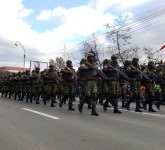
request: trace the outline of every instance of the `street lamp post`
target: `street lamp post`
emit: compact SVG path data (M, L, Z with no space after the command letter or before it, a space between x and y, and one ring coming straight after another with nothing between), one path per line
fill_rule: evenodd
M13 44L15 44L15 46L20 46L23 50L24 54L23 55L23 68L25 71L25 66L26 54L26 50L21 42L17 41Z

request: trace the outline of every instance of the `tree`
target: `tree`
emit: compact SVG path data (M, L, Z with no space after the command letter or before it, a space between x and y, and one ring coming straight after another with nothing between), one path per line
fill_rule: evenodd
M54 61L52 58L49 62L49 64L50 64L54 65L57 71L61 71L62 67L63 69L65 65L65 62L63 58L61 57L56 57Z
M84 42L83 47L81 49L82 53L84 58L86 58L88 53L90 52L94 53L97 65L99 68L102 68L102 65L101 60L102 62L101 55L103 54L104 50L104 48L102 44L98 42L96 37L94 36L96 35L93 35L92 40L87 42Z
M160 50L156 50L150 47L143 47L143 51L144 51L146 58L145 56L145 60L146 62L153 61L156 63L157 63L161 60L163 60L164 56L163 52L162 54Z
M130 28L128 27L126 27L128 19L128 16L119 16L119 17L115 19L115 23L114 24L116 25L112 26L108 25L110 24L106 24L105 26L108 31L107 32L106 37L111 43L112 41L112 46L110 48L111 53L114 54L114 53L119 55L119 57L123 64L124 64L125 58L126 56L124 55L129 53L127 52L131 50L126 48L129 48L127 47L130 43L129 44L129 39L131 39L131 35L129 34Z

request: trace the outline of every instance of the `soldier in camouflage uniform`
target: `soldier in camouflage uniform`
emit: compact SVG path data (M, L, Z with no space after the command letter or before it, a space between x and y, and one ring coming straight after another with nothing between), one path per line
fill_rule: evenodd
M34 98L36 100L36 104L40 104L39 101L42 91L43 82L41 76L40 72L40 68L36 67L34 71L33 69L31 76L30 77L31 86L30 84L31 88L31 89L30 93L31 91L30 96L30 102L31 104Z
M118 110L118 99L121 95L121 92L119 80L120 79L119 72L115 69L119 69L119 66L117 61L118 57L119 56L113 55L111 56L111 60L105 59L103 62L103 71L106 75L107 76L108 76L110 80L106 82L104 82L104 91L106 100L103 105L103 109L106 111L107 111L107 107L109 102L113 105L114 109L113 113L122 113L122 112Z
M85 60L83 64L82 64L80 69L79 67L79 72L84 75L84 85L83 83L84 89L83 96L81 98L80 102L78 106L79 107L79 111L81 114L83 107L84 103L88 100L91 104L92 106L92 110L91 115L97 116L99 115L96 111L96 106L98 91L97 83L98 75L98 69L96 67L95 57L93 53L88 53L87 60Z
M126 105L126 107L129 111L130 107L130 104L134 101L136 102L136 106L135 111L138 112L142 112L142 110L140 110L140 91L142 76L140 72L140 65L138 63L139 59L137 58L133 58L131 63L127 68L126 70L125 70L127 74L131 79L130 83L131 89L131 96L129 100Z
M2 94L1 97L3 97L7 98L8 91L9 87L9 83L8 78L9 78L9 74L5 74L2 78L3 82Z
M68 99L68 110L72 111L76 110L73 107L73 101L75 100L76 90L76 74L75 70L72 65L72 61L71 60L67 60L66 63L66 67L65 65L64 69L61 70L61 73L62 77L61 75L62 85L62 90L63 94L59 104L59 107L62 107L63 103L65 103Z
M156 67L156 72L160 78L163 78L161 79L165 80L165 64L163 62L159 62L159 64L157 68ZM157 106L159 109L159 105L163 103L165 104L165 85L162 83L160 83L160 86L162 95L162 99L161 99L159 104Z
M49 70L46 70L43 74L44 87L43 88L44 91L43 98L44 105L46 105L46 102L49 101L50 98L51 104L50 102L50 107L55 107L55 105L54 105L57 92L58 92L58 88L59 80L57 72L54 65L50 64L49 66Z
M7 94L9 94L8 98L11 99L11 98L14 93L15 88L14 87L13 81L15 74L16 73L11 73L9 79L8 78L9 82L9 86L8 84L9 88L9 93Z
M30 89L31 91L30 86L30 70L26 70L23 74L22 79L22 95L21 99L23 100L25 97L26 99L27 104L29 102L30 94Z
M85 76L85 72L83 70L84 65L85 67L85 63L86 59L84 58L82 58L80 62L80 66L77 71L77 80L78 90L78 94L80 102L81 104L82 100L85 104L85 101L88 105L88 108L91 109L91 106L90 101L84 99L85 85L86 80Z
M17 100L18 97L18 100L21 100L21 72L17 72L19 73L15 76L14 82L15 86L15 91L14 100Z
M144 104L145 108L144 106L145 109L147 104L149 105L148 110L150 112L156 112L153 108L154 94L155 96L154 87L155 81L157 81L155 73L155 67L154 62L150 61L150 63L149 61L147 67L144 71L152 81L153 82L146 82L146 99Z

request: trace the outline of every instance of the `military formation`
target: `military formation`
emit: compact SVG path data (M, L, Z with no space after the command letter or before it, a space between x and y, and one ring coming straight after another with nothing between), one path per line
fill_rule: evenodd
M28 103L34 103L38 104L42 103L51 107L57 106L61 108L65 105L67 105L69 111L75 111L75 101L78 101L78 108L77 108L80 113L83 113L83 109L84 105L87 105L87 108L91 111L91 115L95 116L99 116L96 106L101 105L104 111L108 111L109 107L113 108L113 113L122 114L121 109L119 111L119 107L123 107L121 108L124 109L130 110L130 104L134 108L136 112L148 111L151 112L156 112L153 106L159 110L161 104L164 104L165 100L165 64L162 62L156 64L152 61L149 61L147 65L140 66L138 57L131 60L125 60L123 67L119 66L118 59L118 55L113 55L109 58L104 59L102 63L103 68L101 69L98 68L97 59L96 54L92 51L88 53L87 57L81 59L79 68L76 71L73 67L71 60L67 60L65 67L58 71L56 69L54 65L50 64L48 69L41 71L39 67L37 67L31 71L27 70L23 72L3 74L0 74L0 87L1 97L15 100L24 101ZM136 105L132 105L133 102Z

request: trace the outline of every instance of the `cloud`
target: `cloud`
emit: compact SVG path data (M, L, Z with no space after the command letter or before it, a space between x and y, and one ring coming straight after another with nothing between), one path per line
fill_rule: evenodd
M89 1L88 5L91 7L93 7L99 10L100 11L104 12L105 11L111 7L114 6L118 5L116 6L121 10L127 8L137 7L137 6L145 3L150 1L152 0L135 0L137 1L129 0L93 0Z
M41 33L37 30L33 30L31 24L26 19L28 16L36 14L35 10L27 9L22 3L23 0L0 0L0 17L1 21L0 32L0 36L6 39L12 43L17 40L22 42L26 46L28 50L27 57L34 56L33 58L36 59L40 52L43 54L46 53L54 53L48 57L43 58L48 60L50 56L51 57L55 57L55 52L58 50L63 48L65 43L69 46L77 40L75 39L80 37L85 39L87 37L100 30L104 30L104 26L107 22L111 24L116 16L117 15L109 11L119 7L121 12L128 12L126 8L130 8L138 6L149 1L150 0L138 0L134 1L130 0L93 0L89 1L89 3L82 5L78 7L66 8L60 6L49 10L50 9L41 10L41 12L36 16L36 20L32 20L35 24L35 21L42 22L53 21L48 23L59 22L58 26L54 26L54 28L47 30ZM18 57L21 58L21 56L16 55L17 49L10 46L8 48L16 58ZM2 53L2 47L0 47L1 55ZM38 49L38 54L36 53ZM130 13L132 15L131 10Z
M25 18L32 14L33 14L33 10L29 9L24 9L20 11L19 10L19 14L18 17L23 18Z
M40 14L40 15L36 17L36 19L41 21L44 20L42 21L48 20L51 16L52 15L50 10L43 10Z

